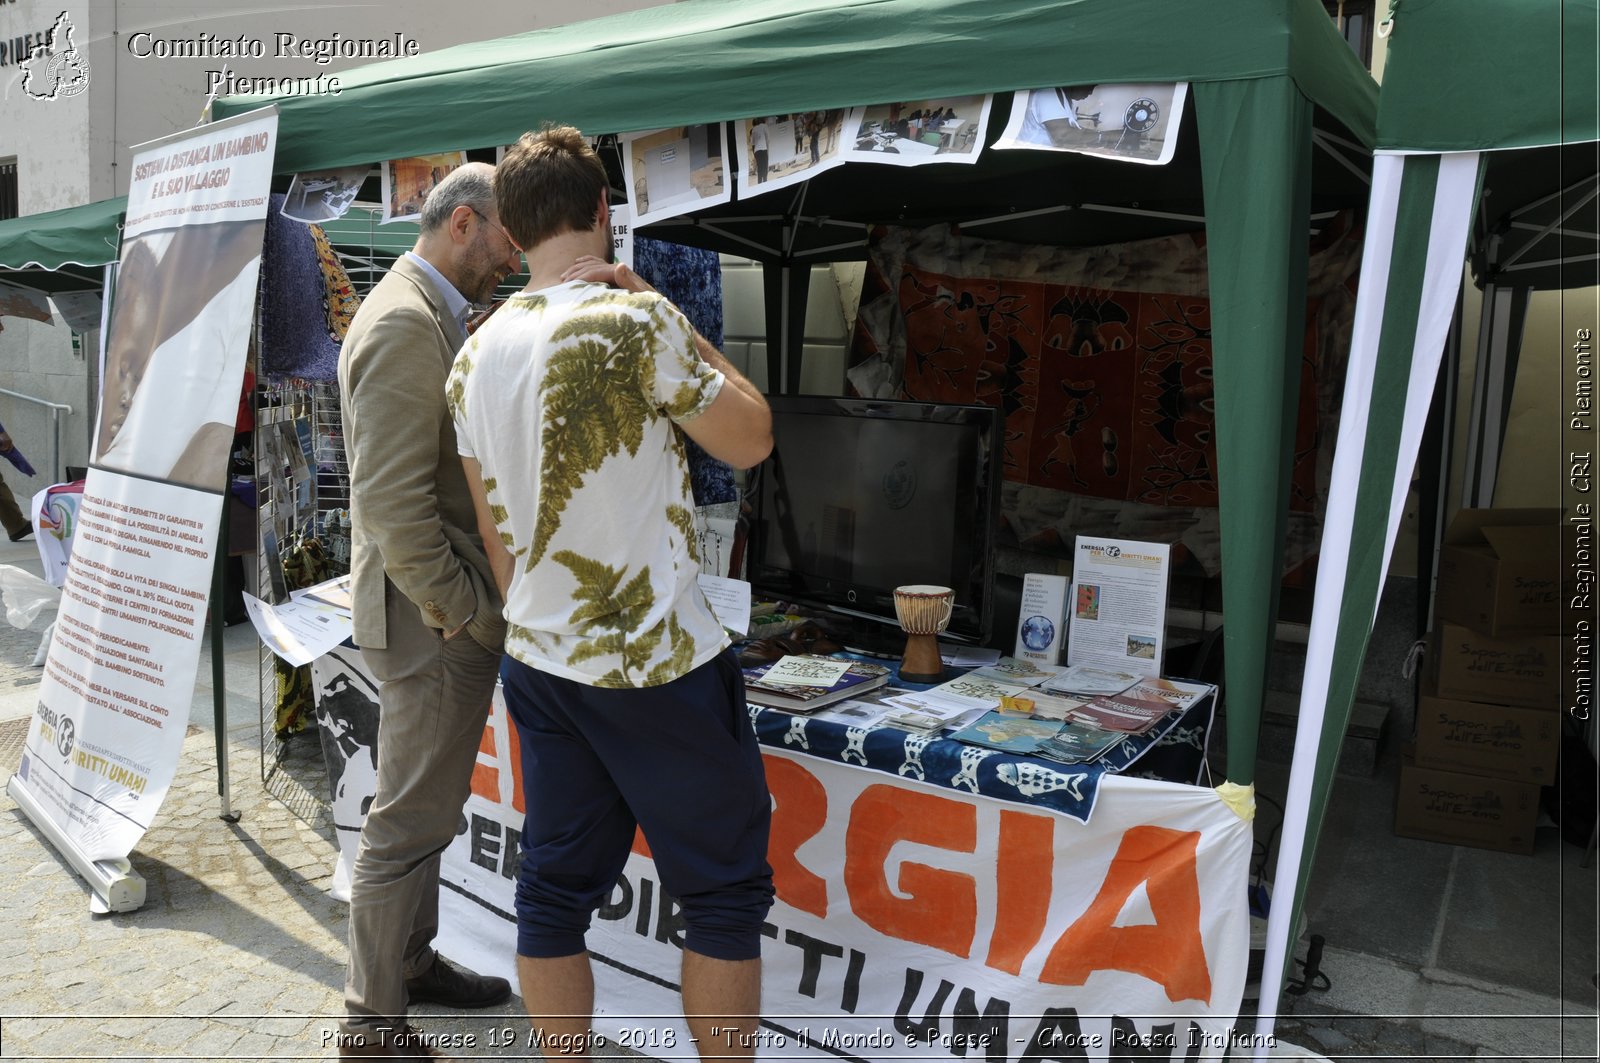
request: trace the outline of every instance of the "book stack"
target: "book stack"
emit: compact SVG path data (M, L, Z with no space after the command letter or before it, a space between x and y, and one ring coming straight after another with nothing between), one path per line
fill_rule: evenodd
M746 701L794 713L807 714L844 699L858 697L884 685L891 673L888 667L862 661L846 660L816 655L789 655L773 662L744 669Z

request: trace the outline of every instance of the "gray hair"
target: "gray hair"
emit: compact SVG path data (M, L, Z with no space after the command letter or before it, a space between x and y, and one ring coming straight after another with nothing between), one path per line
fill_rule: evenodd
M450 172L427 196L420 215L419 224L421 233L430 233L445 225L457 207L466 206L490 217L494 209L493 166L479 162L470 162Z

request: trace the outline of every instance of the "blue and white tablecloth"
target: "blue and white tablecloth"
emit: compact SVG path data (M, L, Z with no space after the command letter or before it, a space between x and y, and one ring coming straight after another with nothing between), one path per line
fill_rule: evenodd
M1066 764L1044 758L1020 756L961 743L947 737L916 734L885 725L855 727L835 720L798 715L750 703L747 709L759 740L766 745L995 798L1046 807L1086 823L1094 808L1102 776L1113 771L1195 784L1203 767L1205 743L1215 698L1212 694L1145 734L1128 738L1091 764ZM1127 770L1137 763L1138 772Z

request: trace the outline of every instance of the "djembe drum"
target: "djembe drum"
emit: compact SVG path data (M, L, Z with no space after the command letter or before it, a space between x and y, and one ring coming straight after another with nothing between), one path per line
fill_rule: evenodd
M895 588L894 599L898 621L907 638L900 669L900 679L914 683L936 683L942 681L943 669L936 636L948 625L953 610L954 591L947 587L931 585L908 585Z

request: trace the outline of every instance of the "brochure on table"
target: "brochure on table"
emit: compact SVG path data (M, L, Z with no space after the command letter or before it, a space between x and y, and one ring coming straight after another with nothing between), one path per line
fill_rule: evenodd
M1072 617L1068 633L1068 665L1094 665L1151 676L1159 675L1163 652L1170 546L1165 544L1080 536L1076 538L1072 592Z

